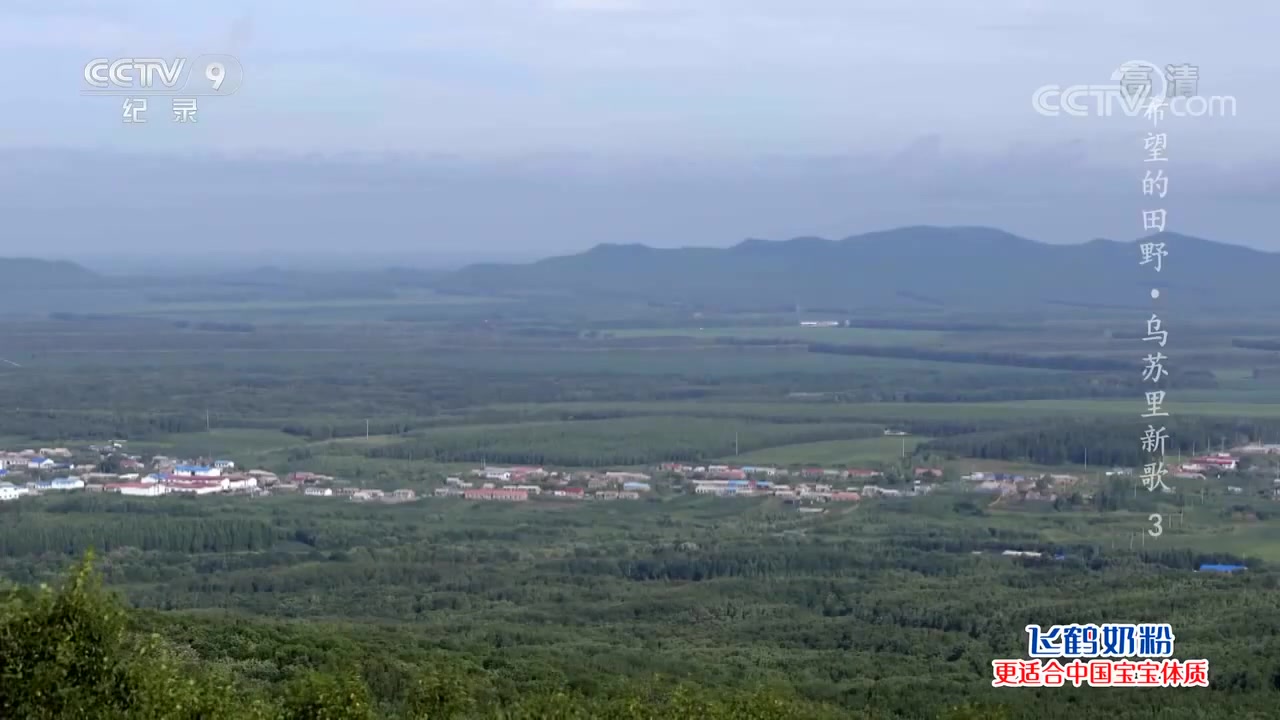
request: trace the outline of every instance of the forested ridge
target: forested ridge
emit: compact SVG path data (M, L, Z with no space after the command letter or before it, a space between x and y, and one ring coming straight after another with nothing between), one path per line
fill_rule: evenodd
M828 516L806 518L768 501L695 499L572 508L487 506L445 501L378 507L303 498L147 501L85 496L0 507L0 571L23 587L7 594L0 612L0 664L28 682L6 682L0 692L6 717L485 718L1076 718L1084 716L1203 718L1264 717L1280 698L1280 656L1277 575L1260 559L1156 544L1128 552L1122 531L1152 500L1104 490L1098 500L1046 516L1000 511L988 499L946 494L915 501L887 501ZM1212 687L1206 690L992 690L990 660L1024 655L1026 623L1110 622L1120 620L1172 622L1180 656L1210 658ZM1250 576L1218 578L1190 572L1204 562L1247 563ZM42 644L61 636L47 627L77 627L57 651ZM92 568L70 566L88 547L98 550ZM1041 558L1001 558L1007 548L1044 552ZM36 589L42 582L58 588L69 571L73 582L61 595ZM1215 518L1208 507L1188 514L1200 525ZM114 615L115 592L133 609ZM111 672L83 670L79 655ZM110 591L92 589L100 576Z

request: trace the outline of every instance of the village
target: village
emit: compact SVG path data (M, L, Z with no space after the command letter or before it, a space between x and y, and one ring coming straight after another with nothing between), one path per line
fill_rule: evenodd
M526 466L498 467L483 465L444 479L430 491L434 497L467 501L526 502L532 498L577 501L638 500L655 492L720 497L775 497L793 504L856 503L867 497L907 497L927 494L945 479L943 468L915 467L910 480L891 488L881 481L885 473L875 469L847 468L699 465L662 462L648 473L635 471L557 470ZM264 469L240 470L232 459L180 459L159 455L147 458L127 452L121 440L74 450L62 447L0 451L0 501L75 491L116 494L134 497L225 494L253 496L293 493L320 498L343 498L358 502L407 502L419 499L419 491L406 488L387 490L359 487L327 475L303 471L280 475ZM969 490L1013 499L1054 501L1082 479L1077 475L1057 473L1039 475L974 471L958 477ZM1238 471L1240 458L1222 451L1192 458L1169 469L1169 478L1203 478ZM1278 455L1279 446L1250 445L1237 449L1242 453ZM1138 470L1117 467L1104 473L1108 477L1134 477ZM1241 494L1243 488L1226 484L1226 493ZM1270 494L1280 500L1280 479Z
M324 474L300 471L281 476L263 469L238 470L235 461L178 459L159 455L147 459L126 453L120 441L75 452L66 448L45 448L0 452L0 501L71 491L111 493L135 497L156 497L175 494L193 495L230 494L253 496L292 493L321 498L338 497L358 501L406 502L419 498L413 489L382 490L356 487ZM790 502L856 502L866 496L900 496L926 493L943 474L940 468L917 468L914 484L904 489L849 483L883 477L879 471L859 469L805 468L797 471L766 467L664 463L655 468L666 491L723 497L778 497ZM652 474L633 471L570 471L521 466L505 467L484 466L447 478L432 493L435 497L477 501L524 502L534 498L572 500L638 500L655 490ZM110 457L120 472L103 472L103 459Z

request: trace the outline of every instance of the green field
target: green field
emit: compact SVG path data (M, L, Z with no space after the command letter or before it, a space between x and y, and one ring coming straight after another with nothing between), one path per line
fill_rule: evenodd
M796 465L811 465L829 467L845 467L867 464L894 462L903 458L903 447L909 457L917 446L930 438L885 436L865 439L824 441L783 446L745 453L725 459L736 464L769 465L785 466Z
M163 454L180 457L242 458L248 460L257 460L275 451L283 450L303 444L305 439L276 430L231 428L227 429L215 428L208 432L198 432L174 434L129 443L129 451L151 454Z

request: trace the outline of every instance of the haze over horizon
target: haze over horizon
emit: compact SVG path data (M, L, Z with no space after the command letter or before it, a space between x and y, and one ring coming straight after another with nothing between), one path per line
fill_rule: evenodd
M1198 65L1200 94L1237 97L1237 117L1169 118L1170 231L1269 250L1280 250L1268 224L1280 183L1280 147L1268 124L1280 105L1268 88L1278 61L1256 55L1280 11L1267 6L1233 16L1191 2L1077 3L1068 7L1045 0L1004 0L962 9L943 2L517 0L315 2L305 14L243 2L209 7L170 7L155 0L20 0L0 9L0 56L27 69L10 79L0 124L0 210L7 219L0 254L124 263L204 262L211 256L295 262L329 256L341 262L454 264L487 260L525 260L583 250L601 243L641 243L658 247L731 245L750 237L845 236L909 225L981 225L1053 243L1140 237L1142 137L1149 127L1141 118L1045 118L1032 111L1031 94L1045 84L1104 84L1119 64L1134 59ZM189 56L232 52L245 66L246 82L236 96L208 99L195 126L170 123L160 102L146 126L123 125L118 100L79 95L82 68L91 57Z

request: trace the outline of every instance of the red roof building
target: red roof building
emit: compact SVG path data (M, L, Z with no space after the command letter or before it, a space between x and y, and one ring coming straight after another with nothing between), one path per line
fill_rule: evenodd
M1196 464L1212 466L1224 469L1236 469L1238 462L1237 458L1231 456L1226 454L1214 454L1210 455L1192 458L1192 462Z

